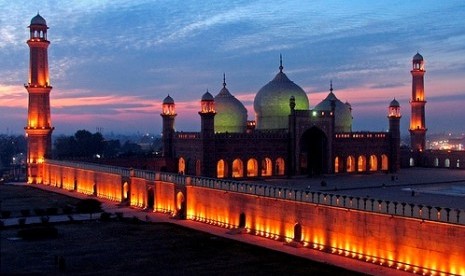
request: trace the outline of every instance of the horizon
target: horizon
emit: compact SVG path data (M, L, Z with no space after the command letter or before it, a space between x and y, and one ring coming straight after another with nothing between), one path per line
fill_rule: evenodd
M10 11L9 20L3 20L0 29L5 40L2 46L0 71L4 77L0 81L0 112L4 129L0 130L15 133L24 132L27 118L27 92L23 86L28 77L29 50L26 44L30 20L40 11L48 26L50 79L53 87L51 94L51 112L54 135L71 134L80 129L92 131L98 128L105 134L161 133L161 101L169 94L175 99L177 112L176 127L177 131L198 131L200 127L199 109L201 96L208 89L214 96L221 90L224 72L228 90L246 106L249 120L254 119L253 98L260 88L270 81L279 70L279 54L283 55L284 72L308 94L311 109L326 97L332 79L335 94L342 102L348 101L353 107L353 131L384 131L388 128L387 109L390 101L395 98L400 102L402 111L401 130L402 136L408 134L411 90L411 63L413 55L419 52L425 59L426 126L429 134L442 133L461 133L465 131L459 122L465 115L462 104L465 98L463 78L465 71L465 30L457 27L465 22L465 3L458 1L437 4L433 1L419 1L391 3L369 3L362 1L343 3L317 1L303 6L299 1L290 1L284 6L263 1L225 2L205 4L193 1L173 3L144 1L135 3L131 1L73 1L69 2L45 1L41 6L17 1L4 3L5 10Z

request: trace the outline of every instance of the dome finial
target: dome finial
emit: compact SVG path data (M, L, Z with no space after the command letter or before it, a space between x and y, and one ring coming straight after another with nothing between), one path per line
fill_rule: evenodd
M226 87L225 74L224 72L223 74L223 87L225 88Z
M281 73L283 70L282 55L281 53L280 55L280 64L279 69Z
M333 93L333 89L332 80L330 80L330 92Z

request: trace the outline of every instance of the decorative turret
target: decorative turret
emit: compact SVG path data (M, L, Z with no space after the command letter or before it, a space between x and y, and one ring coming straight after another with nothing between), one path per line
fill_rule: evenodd
M412 76L412 97L410 102L411 106L410 134L411 138L411 148L416 151L423 151L425 148L425 138L427 129L425 123L425 103L426 105L424 90L424 75L426 71L424 69L424 60L422 56L418 53L413 57L412 64L412 68L411 72Z
M201 130L202 136L211 136L215 133L214 124L214 119L216 114L215 107L215 101L212 95L208 91L202 96L201 101L201 111L199 111L199 115L201 116Z
M162 107L162 111L161 115L163 119L163 130L162 134L163 148L163 157L174 157L174 153L173 142L175 129L174 127L176 114L175 107L175 103L172 97L168 96L163 100Z
M391 172L395 172L400 169L400 124L401 114L400 105L398 101L394 98L391 102L388 109L389 128L390 142L390 154L389 163L390 161L389 167Z
M37 14L31 21L30 28L30 37L27 43L30 49L29 77L28 82L25 86L29 94L28 115L28 120L25 129L28 142L27 156L28 172L28 183L42 183L42 173L40 165L47 158L51 156L51 136L54 129L51 125L50 104L50 100L49 96L52 89L49 78L48 57L48 47L50 43L47 39L47 32L48 28L44 18Z
M208 91L202 96L201 101L201 111L198 112L201 117L201 132L202 148L200 168L201 175L214 176L216 171L215 154L216 150L215 141L215 115L217 114L215 110L215 99Z

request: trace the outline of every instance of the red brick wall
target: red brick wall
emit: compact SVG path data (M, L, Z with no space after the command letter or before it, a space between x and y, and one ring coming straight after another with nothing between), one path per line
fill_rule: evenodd
M353 255L357 258L362 255L364 260L368 257L375 262L384 262L393 261L430 270L461 274L465 274L465 227L437 222L431 222L363 211L319 205L308 203L269 198L205 188L188 186L187 217L191 219L201 218L227 224L238 225L240 213L245 213L246 219L246 227L259 234L272 237L276 235L289 241L294 238L294 227L297 222L302 226L302 237L304 243L323 245L326 250L345 250L343 254Z

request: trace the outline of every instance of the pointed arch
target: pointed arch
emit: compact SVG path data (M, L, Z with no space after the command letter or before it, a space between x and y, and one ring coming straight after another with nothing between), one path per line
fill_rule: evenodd
M232 177L237 178L242 177L244 176L243 169L243 163L241 159L238 158L234 160L232 164Z
M341 161L340 157L336 156L334 160L334 172L337 173L341 172Z
M247 161L247 177L254 177L258 176L258 163L256 159L252 158Z
M179 174L183 174L185 173L186 165L185 159L182 157L181 156L178 160L178 172Z
M446 158L444 162L444 167L449 168L450 166L450 159L448 158Z
M285 162L283 158L280 157L276 159L275 166L276 170L275 171L275 175L280 176L284 175L285 173Z
M224 178L228 177L228 166L227 162L222 159L217 162L217 178Z
M347 157L346 164L346 171L349 172L355 172L355 158L351 155Z
M265 158L262 160L261 167L261 176L272 176L272 160L269 158Z
M370 155L369 162L369 171L377 171L378 169L378 160L376 156L377 155Z
M388 170L389 166L388 158L386 154L382 154L381 157L381 170L386 171Z
M327 165L328 155L328 139L325 133L319 128L314 126L306 130L302 135L299 142L300 147L300 151L299 166L301 174L306 174L310 176L316 175L320 175L328 171Z
M366 157L364 155L360 155L357 159L357 170L358 172L362 172L366 171Z

